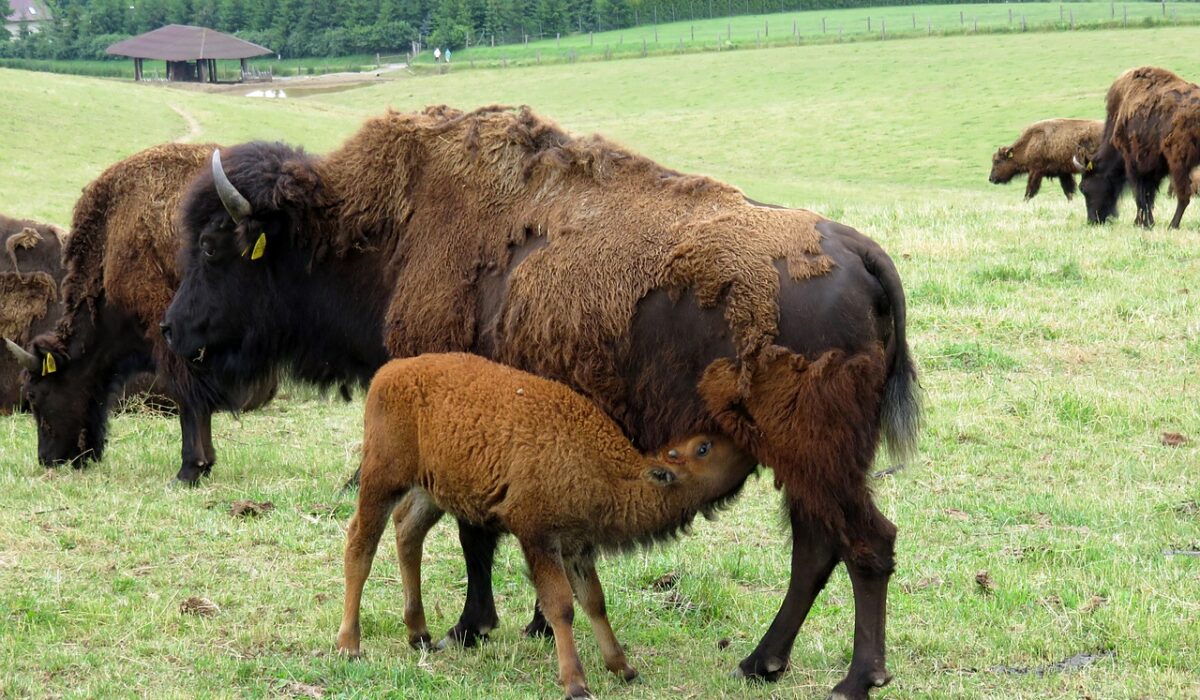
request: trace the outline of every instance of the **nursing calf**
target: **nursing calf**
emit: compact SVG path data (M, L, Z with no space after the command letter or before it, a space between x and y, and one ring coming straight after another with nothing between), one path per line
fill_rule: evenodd
M397 544L405 595L405 622L413 646L429 644L420 591L420 563L423 538L445 511L476 525L516 535L530 568L539 602L554 632L560 679L569 698L590 696L572 634L572 592L588 615L608 669L628 681L636 676L607 620L603 595L593 562L598 550L617 550L672 535L738 492L756 461L723 437L702 435L671 444L656 454L641 455L600 408L564 385L468 354L443 354L391 361L376 374L366 398L365 430L358 507L350 525L345 555L346 600L337 647L352 655L360 650L360 598L380 538L398 500L412 493L406 519L396 519Z

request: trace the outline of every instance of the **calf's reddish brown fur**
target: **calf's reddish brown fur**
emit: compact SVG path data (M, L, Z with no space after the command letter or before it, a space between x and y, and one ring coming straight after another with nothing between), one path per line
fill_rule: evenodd
M989 181L994 184L1007 184L1018 174L1028 173L1025 199L1031 199L1039 192L1043 177L1057 177L1068 200L1074 195L1076 188L1074 174L1078 172L1077 157L1092 153L1099 146L1104 126L1104 121L1060 118L1040 121L1028 126L1011 146L1000 147L993 156Z
M347 653L359 652L361 595L377 544L396 503L415 488L421 491L420 501L397 526L397 544L405 590L405 620L413 645L429 643L420 592L420 552L425 533L445 510L474 524L515 534L529 563L541 607L553 629L562 684L570 698L590 696L572 635L573 593L589 617L608 669L628 681L636 676L610 626L594 561L597 551L619 549L676 533L695 517L734 495L755 467L755 460L723 437L696 436L651 455L639 454L612 420L596 406L564 385L467 354L436 354L389 362L374 377L366 401L362 467L357 511L351 521L345 555L346 601L337 647Z

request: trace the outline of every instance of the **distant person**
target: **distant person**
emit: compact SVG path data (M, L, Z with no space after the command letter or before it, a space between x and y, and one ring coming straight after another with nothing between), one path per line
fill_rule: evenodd
M451 57L451 52L450 48L447 48L445 52L444 57L446 63L450 63Z
M433 55L434 55L435 61L436 62L440 62L441 60L441 52L440 48L435 47Z

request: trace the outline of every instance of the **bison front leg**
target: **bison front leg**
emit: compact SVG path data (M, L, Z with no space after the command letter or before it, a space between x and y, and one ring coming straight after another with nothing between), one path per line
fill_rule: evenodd
M1064 174L1058 176L1062 189L1068 201L1072 199L1076 191L1076 182L1072 174Z
M467 570L467 594L464 608L459 620L447 633L445 638L438 644L438 648L444 648L451 644L472 647L486 639L491 630L498 626L498 617L495 606L491 582L491 575L499 534L495 531L479 527L460 519L458 523L460 544L462 548Z
M1040 190L1043 174L1037 171L1030 171L1028 175L1027 186L1024 199L1029 200L1036 196Z
M215 458L211 440L211 424L212 410L207 407L198 408L190 405L185 401L180 401L179 417L182 436L181 467L175 479L185 484L193 485L203 476L208 475L211 471Z

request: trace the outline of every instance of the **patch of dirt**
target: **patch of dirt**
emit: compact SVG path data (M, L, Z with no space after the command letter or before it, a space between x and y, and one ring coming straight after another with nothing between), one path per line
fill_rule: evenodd
M252 517L256 517L272 510L276 507L272 502L257 502L246 500L240 500L232 503L230 509L230 516L243 518Z
M1173 447L1178 447L1188 443L1189 439L1180 433L1176 432L1163 432L1160 437L1160 441L1164 446Z
M1116 657L1115 651L1105 651L1098 653L1079 653L1061 661L1035 667L1007 666L998 666L988 669L991 673L1022 675L1034 675L1040 677L1050 673L1057 673L1080 670L1097 662Z
M324 697L325 689L320 686L302 683L298 681L287 681L279 686L278 690L281 694L289 697L310 698L319 700Z
M995 591L996 585L990 574L987 570L982 570L975 575L975 582L980 591L986 594L989 594Z
M189 143L195 140L202 133L202 129L199 123L191 114L180 108L174 105L169 105L170 108L183 118L188 127L188 133L174 139L174 143Z
M662 575L652 582L650 587L654 590L661 591L672 589L675 587L679 579L679 574L675 572L669 572Z
M192 615L204 617L211 617L217 615L220 611L219 607L209 599L202 597L193 596L182 602L179 607L180 613L186 615Z
M961 521L967 521L971 519L971 515L966 512L958 509L949 508L944 510L947 515L953 519Z

